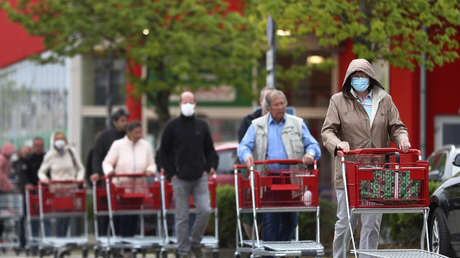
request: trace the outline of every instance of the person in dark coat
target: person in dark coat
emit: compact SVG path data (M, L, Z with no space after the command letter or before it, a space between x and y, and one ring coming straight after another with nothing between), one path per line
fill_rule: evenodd
M168 123L165 128L162 136L160 150L160 167L164 168L167 178L171 180L173 187L176 209L175 213L176 219L176 227L178 247L177 250L179 257L189 257L190 250L194 253L196 257L203 257L201 250L201 240L207 225L210 214L210 203L208 187L208 173L215 173L218 163L218 156L215 150L209 127L205 121L200 119L195 116L195 109L196 103L193 93L186 91L181 94L180 103L181 115ZM191 194L193 196L196 212L196 218L190 231L188 226L189 224L189 202Z
M251 124L253 120L260 117L266 113L267 111L264 112L261 107L263 106L262 103L264 98L267 93L274 89L275 88L271 88L265 87L261 90L259 100L260 106L255 109L253 113L249 114L242 119L238 132L238 142L241 142L247 130Z
M102 163L108 152L113 142L124 137L126 133L126 129L128 124L129 114L124 108L120 108L112 114L111 119L112 123L112 127L105 130L96 138L96 142L90 153L91 161L90 167L87 161L87 167L92 170L87 170L87 174L89 174L91 182L96 182L99 178L105 176L102 167ZM107 235L108 231L108 216L98 216L98 234L102 236Z
M125 109L121 108L112 114L111 121L112 119L112 127L105 130L96 138L96 142L93 148L92 155L92 162L91 169L94 170L87 173L92 175L90 177L92 181L98 181L99 177L104 176L102 168L102 163L110 148L113 142L124 137L126 133L126 127L128 123L129 113Z

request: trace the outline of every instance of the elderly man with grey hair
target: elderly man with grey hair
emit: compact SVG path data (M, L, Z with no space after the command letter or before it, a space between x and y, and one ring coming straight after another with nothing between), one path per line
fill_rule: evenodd
M238 156L241 161L252 167L255 160L302 159L304 164L311 164L321 156L320 148L319 144L316 140L310 133L302 118L286 114L287 100L285 94L279 90L272 90L266 94L263 104L268 113L261 117L253 120L238 148ZM288 241L292 239L293 232L298 222L298 214L291 212L285 212L281 213L263 213L263 226L262 239L265 241ZM285 165L274 164L269 166L269 169L277 169L284 168Z

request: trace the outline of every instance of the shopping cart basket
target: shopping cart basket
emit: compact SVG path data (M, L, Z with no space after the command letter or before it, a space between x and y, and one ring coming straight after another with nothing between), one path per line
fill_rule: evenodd
M171 182L165 178L164 172L162 172L160 177L162 198L163 224L163 229L165 236L161 251L162 257L166 258L168 250L177 250L177 239L174 230L174 226L170 227L167 219L169 215L173 215L175 211L174 194ZM205 232L201 241L201 245L212 252L212 256L217 258L219 255L218 216L217 197L217 188L216 175L212 174L208 179L208 186L210 197L211 216L214 216L214 229L208 227ZM193 199L191 196L190 201L190 212L191 214L195 213Z
M3 234L0 242L0 246L5 252L7 248L13 248L18 253L20 245L19 240L19 229L21 221L21 217L23 216L23 208L22 195L17 192L11 192L7 193L0 193L0 223L3 223Z
M346 187L345 195L347 204L347 217L352 241L353 253L356 258L358 254L376 257L445 257L438 254L431 253L427 244L427 251L424 250L424 240L428 241L427 223L429 208L428 183L428 162L421 160L420 150L412 149L405 153L398 149L392 148L382 148L380 149L359 149L347 152L337 151L341 159L343 180ZM350 216L362 213L423 213L423 224L421 236L420 250L415 249L381 250L365 250L356 248Z
M135 258L139 251L145 256L147 249L153 249L159 253L159 247L163 240L161 233L161 211L160 182L156 178L147 176L144 174L118 174L103 178L94 184L93 191L93 203L95 234L96 242L95 249L95 257L102 256L110 256L111 253L123 249L129 249ZM115 216L125 216L127 215L135 215L139 217L139 231L133 236L121 236L117 230L114 222ZM97 218L103 216L108 216L110 229L111 234L103 236L99 229ZM155 220L152 227L152 232L146 232L147 226L146 220L147 216Z
M264 161L255 161L255 165L263 169L257 170L252 167L248 169L246 165L234 165L236 209L237 221L237 244L235 256L239 257L241 253L252 253L251 257L268 256L320 256L324 255L324 248L320 242L320 232L319 215L320 209L318 205L318 172L316 162L313 165L313 169L308 169L302 165L302 160L266 160ZM268 212L303 212L314 213L316 217L316 240L299 240L298 227L297 225L295 239L288 241L264 241L260 240L257 219L257 214ZM240 215L245 213L253 215L253 233L254 237L250 239L243 238L243 234ZM284 165L289 165L289 168L283 169L268 169L269 165L275 164Z
M40 256L43 256L49 248L55 253L55 257L61 257L70 253L70 249L78 248L82 250L82 256L87 258L88 252L88 227L86 209L86 185L84 181L72 180L53 180L46 183L40 182L38 186L39 215L40 217L40 231L39 246ZM55 230L52 236L45 233L45 221L53 221ZM29 208L32 215L35 213L34 206L35 202L33 200Z

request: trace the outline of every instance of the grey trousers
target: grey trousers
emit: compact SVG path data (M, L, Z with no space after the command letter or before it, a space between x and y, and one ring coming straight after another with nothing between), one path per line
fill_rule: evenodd
M199 179L191 181L183 180L176 177L172 180L176 209L175 215L176 217L176 230L178 245L178 253L182 255L189 253L192 247L199 247L204 232L208 224L210 213L210 203L208 185L208 177L206 173L204 173ZM196 210L196 219L189 233L189 216L190 204L189 206L190 195L193 196L194 203Z
M337 216L338 220L335 225L335 228L333 244L333 258L345 258L347 257L346 253L350 242L350 232L348 223L345 193L344 189L336 189L337 205ZM361 220L362 228L361 226L359 249L377 249L379 240L379 234L382 214L361 214ZM354 214L351 219L353 231L356 228L358 216ZM370 257L365 255L360 255L360 257Z

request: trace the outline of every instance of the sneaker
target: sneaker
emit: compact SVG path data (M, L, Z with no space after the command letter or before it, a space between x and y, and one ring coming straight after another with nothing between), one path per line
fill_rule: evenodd
M196 258L202 258L204 257L203 254L201 247L202 246L198 246L196 247L192 247L192 249L191 250L195 257Z

